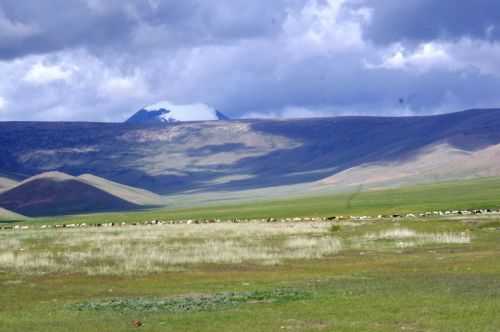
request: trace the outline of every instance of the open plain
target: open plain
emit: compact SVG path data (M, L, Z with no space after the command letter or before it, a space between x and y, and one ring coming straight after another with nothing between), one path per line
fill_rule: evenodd
M500 302L500 215L493 210L446 210L455 208L464 209L467 202L472 208L493 207L490 197L495 189L494 179L490 179L491 189L479 180L421 186L360 194L354 197L343 195L326 196L312 204L310 198L232 206L210 206L193 210L154 210L143 212L37 219L14 223L4 223L0 232L0 322L4 331L26 331L37 325L37 331L243 331L498 331ZM431 192L442 198L426 209L422 198ZM284 208L284 204L295 206L298 210ZM151 219L154 214L165 221ZM377 209L385 215L374 214ZM377 203L366 207L366 202Z

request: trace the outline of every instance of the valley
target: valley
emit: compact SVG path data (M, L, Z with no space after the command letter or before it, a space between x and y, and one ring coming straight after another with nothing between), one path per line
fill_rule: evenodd
M150 124L122 123L0 123L0 206L23 212L10 203L1 203L8 189L21 181L55 171L74 177L88 177L77 181L87 185L89 179L100 179L89 184L120 200L120 192L127 192L125 201L140 209L149 206L179 207L178 202L219 204L285 197L315 196L327 194L389 188L419 184L500 176L500 134L497 129L500 125L500 110L473 110L449 114L419 117L342 117L319 119L275 120L229 120ZM100 212L90 206L73 208L66 204L68 208L64 211L46 210L35 213L48 215ZM113 210L113 203L99 210ZM108 186L115 188L107 193ZM139 196L148 197L143 201Z
M0 123L0 175L0 330L25 331L36 325L38 331L301 331L496 331L498 322L500 206L499 132L500 114L499 110L480 110L428 117L349 117L290 120L227 120L155 124L61 123Z
M263 0L243 1L103 0L40 1L0 0L0 332L500 332L500 1L414 0Z

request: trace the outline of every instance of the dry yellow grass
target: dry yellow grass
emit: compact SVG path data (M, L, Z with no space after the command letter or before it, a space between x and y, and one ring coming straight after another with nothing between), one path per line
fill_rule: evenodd
M197 264L238 264L247 263L267 265L272 264L279 264L287 260L300 259L318 259L336 254L345 248L373 249L382 248L403 248L434 243L466 244L472 241L467 234L441 233L419 233L413 230L402 228L387 229L372 233L341 238L329 232L331 222L305 222L276 224L261 223L233 224L229 223L194 225L128 226L116 228L88 228L56 230L33 230L0 232L0 270L12 271L28 274L56 273L61 272L94 275L132 275L184 269ZM342 227L353 227L346 224Z
M404 228L393 228L378 232L365 234L363 237L354 241L356 247L376 247L378 241L382 240L390 243L383 243L386 245L378 245L380 247L396 247L401 249L432 244L468 244L471 242L471 238L469 234L464 232L460 233L445 232L443 233L420 233L410 229Z
M327 235L328 223L281 224L253 223L247 224L186 225L141 226L103 229L37 230L9 233L13 238L7 239L6 233L2 234L0 248L0 269L28 273L77 272L89 274L137 274L158 272L195 264L237 264L247 262L258 264L277 264L288 259L319 258L337 253L341 248L341 241Z

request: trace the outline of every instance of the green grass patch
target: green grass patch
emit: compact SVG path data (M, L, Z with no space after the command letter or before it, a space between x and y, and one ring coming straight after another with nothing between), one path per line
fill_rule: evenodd
M341 230L341 226L339 225L334 224L330 226L328 230L329 230L330 233L336 233L340 231Z
M137 331L132 322L141 321L140 331L198 331L202 332L237 331L261 332L274 331L295 331L306 332L329 331L353 332L384 331L445 331L464 332L475 331L496 332L500 330L500 232L477 228L468 217L462 220L391 221L369 222L354 226L346 222L334 236L347 240L373 233L402 228L424 233L461 233L471 228L472 243L466 244L439 243L403 249L349 248L333 256L319 259L293 259L279 265L263 266L249 263L229 264L205 264L192 266L188 270L134 275L103 275L89 276L74 272L57 272L41 275L18 273L0 267L0 330L11 332L37 331L68 332ZM47 245L45 237L56 239L66 233L70 236L73 231L55 230L32 232L45 235L39 244L27 243L26 232L3 232L2 242L9 241L9 235L21 241L19 253L41 250ZM158 253L156 245L151 244L151 256ZM478 225L495 220L476 220ZM17 246L13 241L5 250ZM188 225L196 229L201 225ZM151 226L151 232L159 231ZM233 225L237 228L245 225Z
M498 220L493 221L483 222L478 225L478 228L483 229L492 228L496 228L500 229L500 221Z
M181 313L220 310L248 303L285 303L291 301L303 300L309 298L310 294L302 290L292 289L275 289L268 291L236 292L228 292L209 295L193 295L162 299L141 298L123 299L112 299L108 301L90 301L78 304L68 306L70 309L82 311L102 311L107 310L119 312L158 312Z

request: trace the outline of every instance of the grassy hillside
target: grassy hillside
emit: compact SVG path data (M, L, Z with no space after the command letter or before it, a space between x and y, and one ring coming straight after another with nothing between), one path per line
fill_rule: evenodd
M241 217L251 218L258 217L326 216L332 215L368 215L426 211L436 209L458 209L496 207L500 207L500 177L473 180L414 186L388 190L360 192L283 200L222 206L216 206L193 209L178 210L166 213L165 216L181 218L192 217L218 217L222 218Z
M38 219L29 222L91 222L137 222L154 219L224 218L254 218L347 215L369 215L414 212L420 212L438 209L500 208L500 177L473 180L448 182L435 184L414 186L396 189L345 194L341 194L279 200L263 202L253 202L220 206L216 205L187 209L159 209L136 212L99 214Z

